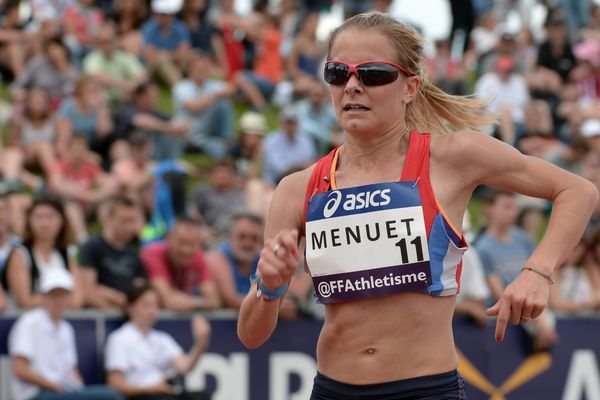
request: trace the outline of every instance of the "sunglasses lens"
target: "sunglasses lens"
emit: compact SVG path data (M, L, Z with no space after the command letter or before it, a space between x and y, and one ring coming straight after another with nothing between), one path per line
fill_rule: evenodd
M324 71L324 79L328 84L335 85L340 85L345 84L348 80L348 74L349 68L347 65L340 63L326 63Z
M381 63L372 63L368 64L364 64L358 67L358 73L363 84L367 86L374 86L385 85L394 82L398 77L399 73L397 69L390 65Z

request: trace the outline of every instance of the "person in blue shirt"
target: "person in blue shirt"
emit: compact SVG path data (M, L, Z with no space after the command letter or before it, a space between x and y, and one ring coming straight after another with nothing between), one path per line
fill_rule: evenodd
M245 296L250 291L250 277L255 274L262 246L263 218L259 215L244 211L233 214L228 240L207 255L207 261L212 273L224 306L230 308L239 309Z
M182 79L181 71L190 54L190 34L185 24L180 20L175 18L175 14L181 10L182 0L152 0L153 17L142 26L142 35L144 46L143 57L152 75L171 86Z

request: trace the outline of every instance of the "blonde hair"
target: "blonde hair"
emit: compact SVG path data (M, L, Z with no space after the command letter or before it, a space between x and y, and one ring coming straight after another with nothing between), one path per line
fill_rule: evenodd
M434 132L439 133L448 131L466 129L481 130L497 120L497 116L492 114L485 114L485 108L489 101L475 99L470 97L450 95L437 87L428 77L426 60L424 56L424 39L411 27L403 24L393 18L378 12L372 12L357 15L347 20L333 31L329 41L328 50L328 59L330 59L332 46L339 34L349 29L360 30L370 30L380 33L386 37L398 52L398 64L403 66L420 78L420 86L415 99L406 106L406 123L409 128L425 132Z

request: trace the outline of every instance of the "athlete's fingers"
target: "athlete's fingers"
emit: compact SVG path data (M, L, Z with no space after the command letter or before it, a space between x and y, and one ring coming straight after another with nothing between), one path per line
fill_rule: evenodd
M510 312L510 303L507 302L501 299L499 303L499 307L495 333L497 342L502 341L504 337L507 324L509 320Z
M545 304L534 304L533 307L531 314L531 318L534 319L538 317L542 314L546 307Z
M275 239L275 243L278 244L290 253L296 255L298 251L298 232L296 228L292 230L286 230L281 232Z
M523 304L523 300L513 298L511 302L509 303L511 308L510 313L510 323L514 325L516 325L520 322L522 314Z
M500 305L500 300L493 305L493 306L486 309L486 315L490 316L494 316L498 315L498 313Z
M521 323L525 323L531 320L534 308L533 305L529 304L530 303L525 303L522 310L521 315L520 321Z

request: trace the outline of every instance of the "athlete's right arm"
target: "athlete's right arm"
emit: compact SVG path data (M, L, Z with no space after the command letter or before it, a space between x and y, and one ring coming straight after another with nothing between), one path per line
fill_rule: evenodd
M295 271L300 257L298 249L298 232L302 232L303 218L304 198L310 172L305 170L291 175L283 179L276 189L270 208L265 227L264 244L257 270L261 282L266 288L273 290L288 284ZM243 344L249 348L257 348L267 340L275 329L282 299L268 300L261 296L257 297L257 285L253 284L250 291L241 305L238 321L238 335Z

